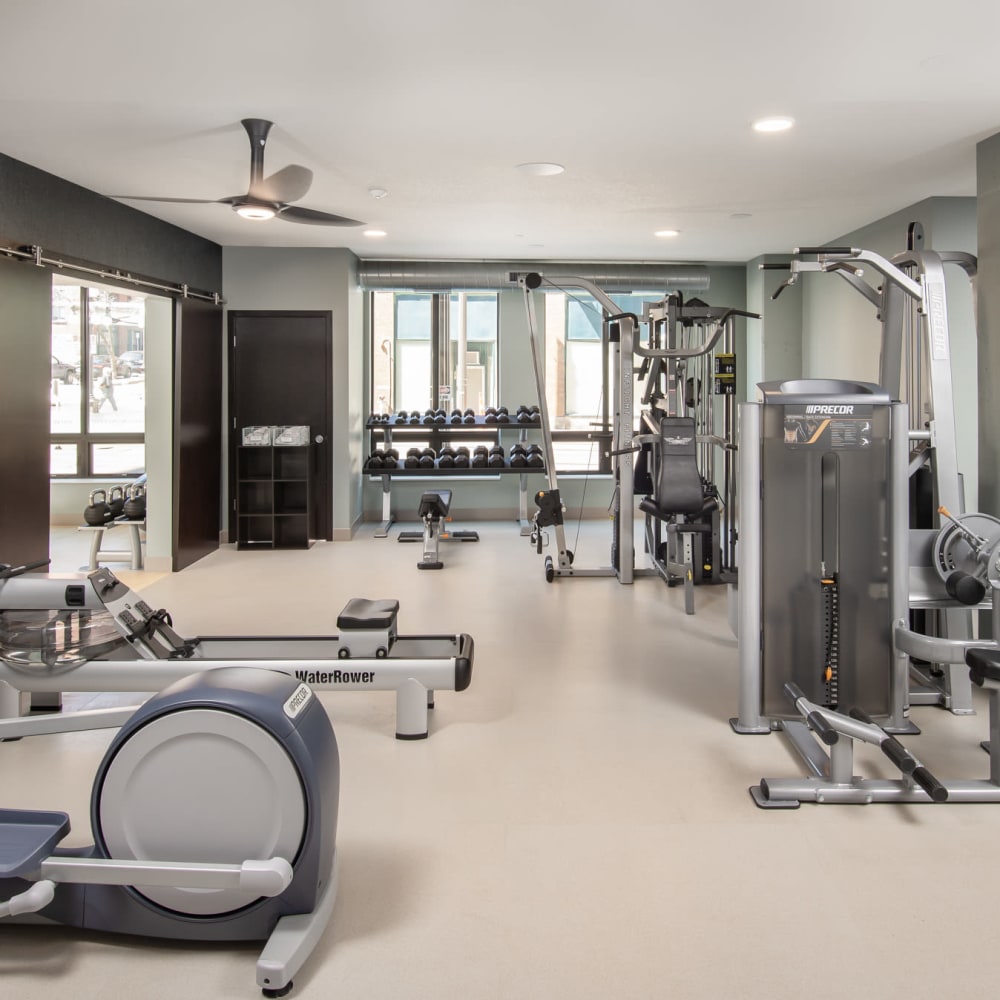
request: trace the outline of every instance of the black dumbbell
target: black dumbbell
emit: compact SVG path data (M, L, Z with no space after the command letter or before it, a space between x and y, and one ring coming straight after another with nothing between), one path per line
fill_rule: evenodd
M422 421L420 415L415 413L410 416L408 422L409 425L419 425Z
M422 468L433 468L435 464L435 459L432 452L432 455L422 454L419 460L419 466Z
M509 411L507 406L503 405L497 407L497 413L499 414L501 413L509 415Z
M368 466L371 469L380 469L384 467L384 456L372 453L369 457Z
M544 460L540 451L536 451L527 453L527 463L529 467L535 468L544 467Z
M456 457L460 455L464 455L465 457L469 457L470 451L468 447L464 445L460 445L455 449Z
M478 449L471 458L470 466L473 468L484 468L488 466L488 454L484 451L480 452Z
M462 452L461 450L455 454L454 463L456 468L466 468L470 467L471 461L468 451Z
M463 423L469 425L475 424L476 420L475 416L472 414L466 414L463 418Z
M499 411L496 417L498 423L510 423L510 417L507 412Z
M455 459L453 455L445 452L441 454L438 460L438 466L443 469L455 467Z
M434 416L433 421L434 424L445 424L447 421L447 417L444 413L439 413Z
M488 460L488 466L492 468L503 468L505 464L503 453L494 451L490 453Z
M470 416L475 417L475 411L471 408L467 408L462 415L466 417Z
M404 462L405 468L418 468L420 465L420 454L415 449L411 449Z

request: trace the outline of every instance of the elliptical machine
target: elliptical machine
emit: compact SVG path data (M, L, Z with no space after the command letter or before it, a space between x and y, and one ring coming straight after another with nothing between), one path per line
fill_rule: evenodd
M90 802L93 846L71 850L56 847L71 828L66 813L0 809L0 901L0 917L38 919L87 929L160 938L206 941L267 941L256 962L256 979L265 997L282 997L292 989L292 979L317 944L332 913L336 894L336 835L339 793L339 754L327 713L308 686L281 672L257 668L221 668L186 677L148 700L117 733L96 773Z

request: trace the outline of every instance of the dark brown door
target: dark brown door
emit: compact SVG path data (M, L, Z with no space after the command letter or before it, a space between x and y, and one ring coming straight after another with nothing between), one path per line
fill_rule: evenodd
M221 465L223 453L222 419L223 377L222 310L220 306L197 299L186 298L177 300L175 311L174 344L174 404L173 569L177 572L218 548L222 514L222 484Z
M0 398L3 404L3 429L0 435L0 560L14 566L46 559L49 553L49 463L51 351L51 274L46 269L0 256Z
M240 441L242 427L258 425L307 425L310 429L311 453L310 538L332 540L333 534L331 469L332 463L332 321L330 312L230 311L229 316L230 342L231 481L230 496L235 496L236 449ZM235 539L235 513L230 509L230 535Z

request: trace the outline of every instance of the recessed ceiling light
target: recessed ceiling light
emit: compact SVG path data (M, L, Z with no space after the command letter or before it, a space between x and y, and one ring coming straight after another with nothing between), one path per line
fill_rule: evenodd
M665 229L654 232L654 236L661 238L671 238L679 235L679 231L674 229Z
M515 169L532 176L551 176L563 173L565 168L561 165L549 162L528 162L518 164Z
M376 200L381 200L388 196L389 192L385 189L380 187L372 187L367 190L370 197Z
M362 232L366 237L377 238L385 237L388 233L386 231L377 229L369 229Z
M753 122L752 126L755 131L765 133L773 133L786 131L790 129L794 126L794 119L786 116L769 116L771 117L760 118Z

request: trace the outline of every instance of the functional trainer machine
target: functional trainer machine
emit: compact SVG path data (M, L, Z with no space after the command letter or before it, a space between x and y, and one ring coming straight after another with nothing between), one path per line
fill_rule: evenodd
M434 690L465 691L471 680L474 646L469 634L409 636L397 634L398 600L351 600L337 618L338 636L207 636L185 639L174 630L168 612L154 609L105 567L86 575L45 575L26 571L45 563L0 570L0 740L41 732L60 732L124 724L132 709L111 709L24 718L30 693L74 691L156 691L193 673L215 668L251 666L284 672L317 690L346 691L392 690L396 692L396 737L407 741L428 736L428 709L434 705Z
M912 559L909 568L909 612L915 628L943 638L969 640L973 634L971 610L939 601L937 575L927 554L943 522L937 512L940 506L961 517L966 511L963 480L959 465L946 288L946 268L956 269L967 279L973 303L976 295L977 258L965 252L923 250L923 228L916 221L908 228L907 249L888 259L870 250L848 247L798 247L788 264L763 264L762 269L789 269L790 275L771 297L776 298L786 286L797 282L801 273L819 272L838 275L875 307L881 326L879 383L892 398L908 403L910 455L908 472L912 499L910 509ZM965 663L914 660L910 661L907 705L939 705L956 714L972 714L972 690ZM865 280L866 269L876 273L877 286Z
M674 563L682 562L685 583L694 577L689 533L668 531L668 540L661 549L660 521L673 521L677 512L647 510L647 546L654 565L649 569L635 568L634 518L635 514L635 453L644 446L660 454L660 417L693 416L702 477L712 470L710 457L719 446L725 453L724 493L720 507L726 522L720 532L716 522L715 535L731 558L736 534L731 531L729 493L735 489L731 455L735 394L735 322L738 317L757 317L736 309L714 309L701 303L684 305L676 295L645 306L643 318L621 310L601 288L581 277L530 273L517 277L525 298L533 368L536 382L548 488L537 493L531 538L541 553L548 528L554 529L557 553L545 556L545 579L614 576L623 584L632 584L636 576L662 575L669 583L678 577ZM542 287L582 290L593 297L602 310L602 341L610 358L613 428L610 450L615 478L615 491L611 506L613 529L610 566L589 569L576 565L565 540L564 507L559 489L546 396L543 357L532 292ZM715 433L713 395L707 391L709 364L716 366L713 387L723 398L723 434ZM648 407L639 434L636 429L636 396ZM637 378L646 379L642 394L637 394ZM673 555L678 538L685 556ZM699 402L688 405L692 386ZM689 612L694 610L689 588L687 601ZM719 568L722 561L712 555L712 565ZM646 338L641 337L641 325L647 328ZM635 358L642 359L639 371L635 367Z
M434 570L443 568L444 563L440 560L439 545L440 541L479 542L478 532L472 531L447 531L446 526L449 516L452 494L450 489L427 490L421 496L418 512L424 526L421 532L401 531L398 537L399 542L423 542L423 553L421 561L417 564L419 569Z
M762 402L740 404L741 560L738 625L740 665L739 715L731 723L739 734L783 731L806 764L808 777L763 780L750 791L760 807L796 807L802 800L826 803L1000 801L1000 653L995 642L925 635L911 629L909 615L912 550L926 539L909 531L909 432L907 407L877 385L833 380L799 380L761 385ZM909 658L972 667L972 681L990 690L990 779L940 781L894 735L919 732L909 719L907 695ZM939 608L985 607L984 598L991 591L994 634L1000 636L1000 521L982 514L953 515L941 506L942 525L917 561L933 567L934 579L924 577L930 599ZM900 771L899 780L868 779L854 775L854 742L876 744Z
M333 911L336 892L336 838L339 790L339 758L336 740L326 712L307 685L284 673L250 668L228 668L192 675L150 698L118 731L96 772L91 799L92 847L58 849L71 824L66 813L0 809L0 917L68 925L96 931L195 941L267 941L256 962L256 980L266 997L281 997L291 990L293 977L317 945Z

